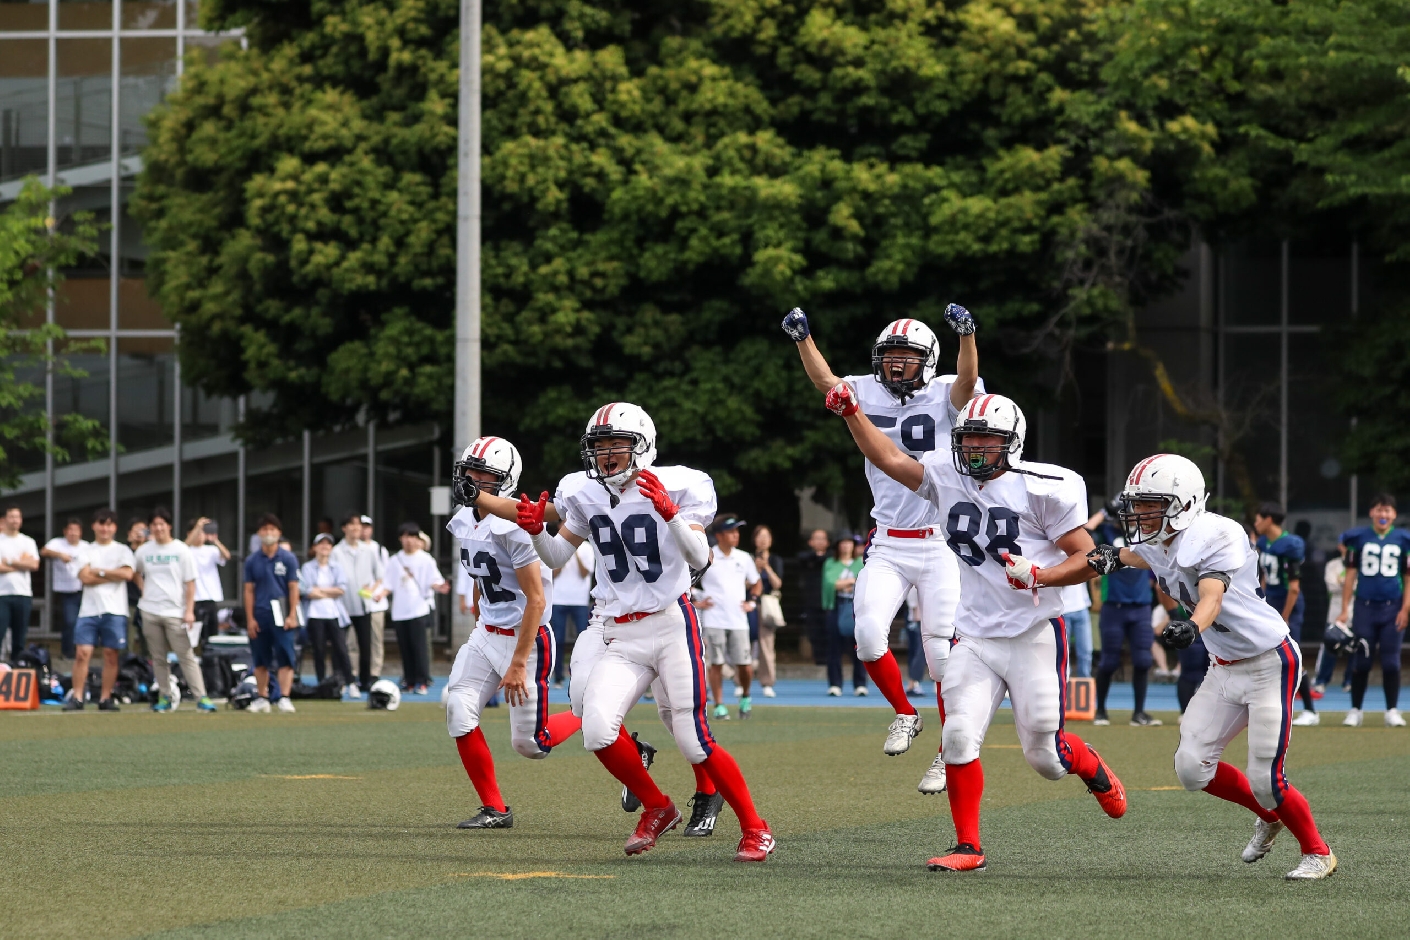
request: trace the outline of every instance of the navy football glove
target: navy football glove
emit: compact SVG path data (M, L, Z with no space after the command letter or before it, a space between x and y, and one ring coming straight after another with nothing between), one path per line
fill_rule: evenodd
M1111 545L1103 544L1088 552L1086 556L1088 564L1094 571L1101 575L1107 575L1127 567L1120 559L1120 548Z
M975 333L976 323L967 309L957 304L951 303L946 306L943 316L946 322L956 334L967 335Z
M801 342L811 334L806 314L800 308L794 307L785 317L782 322L782 329L794 342Z

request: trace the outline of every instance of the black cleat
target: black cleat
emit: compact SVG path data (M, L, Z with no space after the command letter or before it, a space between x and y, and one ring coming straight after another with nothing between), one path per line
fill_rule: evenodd
M725 804L721 793L705 794L697 791L690 801L693 807L691 817L683 833L686 837L707 837L713 834L718 815Z
M653 763L656 749L647 742L638 739L638 733L634 732L631 737L638 750L644 769L649 770ZM642 807L639 800L625 785L622 790L621 805L623 810L628 813L635 813Z
M457 829L508 829L513 827L512 807L506 805L506 809L503 813L486 806L482 806L478 813L470 819L461 822L457 825Z
M109 697L109 698L101 700L98 705L98 710L103 711L121 711L117 703L113 698Z
M1144 711L1133 713L1130 722L1130 726L1145 727L1161 726L1164 722L1154 718Z
M64 711L74 711L83 710L85 706L84 702L71 694L64 699L63 708Z

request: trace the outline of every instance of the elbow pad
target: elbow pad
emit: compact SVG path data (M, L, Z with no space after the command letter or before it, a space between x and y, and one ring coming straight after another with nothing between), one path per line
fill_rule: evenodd
M703 568L709 559L709 548L708 541L703 531L692 529L686 521L677 515L667 524L689 567L693 569Z
M562 567L573 558L577 548L560 535L550 536L545 532L540 532L531 536L531 540L534 548L541 561L551 569L557 569Z

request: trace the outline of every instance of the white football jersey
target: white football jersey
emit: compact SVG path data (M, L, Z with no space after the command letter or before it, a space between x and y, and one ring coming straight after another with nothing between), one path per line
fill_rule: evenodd
M950 391L956 379L955 375L937 376L903 405L871 375L849 376L845 380L855 388L861 409L876 427L905 453L920 461L930 452L943 453L948 458L951 446L950 437L957 411L950 402ZM872 516L879 527L917 529L939 526L943 520L934 506L881 471L868 460L865 469L873 500ZM983 393L984 386L981 378L976 384L975 395Z
M562 478L553 502L568 531L591 542L596 555L594 597L607 617L664 610L689 591L691 572L667 526L648 499L632 483L620 494L618 505L612 508L606 487L581 471ZM716 515L717 501L712 479L703 472L680 466L651 468L679 508L679 516L688 524L708 525Z
M928 455L921 461L926 475L916 494L937 508L939 525L951 550L959 557L960 605L955 617L956 635L988 638L1017 636L1042 621L1058 617L1064 612L1060 588L1039 588L1035 605L1033 592L1010 588L1000 553L1024 556L1041 567L1054 567L1068 557L1054 541L1084 524L1088 518L1086 486L1081 476L1068 469L1050 464L1021 461L1017 466L1043 477L1009 471L984 484L954 469L949 447Z
M447 530L459 541L461 566L476 581L480 590L479 606L481 623L511 629L521 627L524 617L526 600L516 570L537 561L546 604L540 624L550 623L552 606L552 573L539 560L529 536L515 523L492 516L477 520L471 507L463 507L447 524Z
M1280 614L1260 595L1259 558L1242 527L1232 519L1207 511L1196 516L1189 526L1168 542L1146 543L1126 546L1149 564L1163 591L1182 605L1188 617L1198 602L1198 582L1204 574L1222 573L1230 577L1216 621L1200 634L1209 653L1228 661L1252 657L1277 647L1290 633Z

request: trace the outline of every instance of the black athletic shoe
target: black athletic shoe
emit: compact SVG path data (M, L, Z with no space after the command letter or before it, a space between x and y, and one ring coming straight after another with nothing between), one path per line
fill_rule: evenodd
M690 820L683 833L686 837L707 837L713 834L717 818L724 804L721 793L705 794L697 791L690 801L693 807Z
M121 711L117 703L113 698L109 697L109 698L101 700L98 705L98 709L101 711Z
M1104 710L1099 710L1094 713L1093 724L1096 726L1105 726L1110 724L1109 718Z
M457 829L507 829L513 827L512 807L506 806L505 812L500 812L489 807L483 805L477 814L469 820L462 821L457 825Z
M70 695L64 699L63 708L64 711L74 711L83 710L85 706L84 702L80 699Z
M1161 726L1164 722L1154 718L1144 711L1133 713L1130 722L1131 726L1147 727L1154 726Z
M637 748L644 769L649 770L653 763L656 749L647 742L638 739L638 733L634 732L631 737ZM642 807L639 800L625 785L622 790L621 805L623 810L628 813L635 813Z

